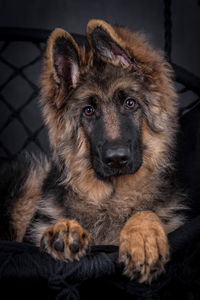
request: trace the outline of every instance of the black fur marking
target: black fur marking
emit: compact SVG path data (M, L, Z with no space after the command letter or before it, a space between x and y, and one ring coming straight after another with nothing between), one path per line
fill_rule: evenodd
M55 223L55 219L52 217L48 215L43 214L38 211L37 211L34 217L34 221L36 222L40 222L48 224L52 224Z
M67 200L67 191L63 185L60 185L60 183L63 178L64 167L63 166L59 166L53 162L50 170L43 184L41 198L42 196L43 201L48 201L49 198L51 198L51 201L54 201L56 206L64 208L63 209L63 219L65 216L65 207L68 205ZM40 212L40 207L38 207L37 211L36 211L31 223L29 225L26 231L23 242L35 243L34 238L34 236L32 236L30 241L30 234L35 225L36 224L40 223L40 222L44 224L44 223L48 226L52 224L54 224L59 220L57 220L52 216Z
M56 201L60 206L64 206L66 202L66 198L67 192L66 188L61 184L60 184L63 178L65 170L64 171L64 167L58 166L57 164L53 163L49 172L46 178L42 187L42 196L44 199L48 199L49 195L50 196L56 199Z
M18 199L23 196L25 191L23 190L24 184L28 176L30 168L33 158L26 153L22 153L18 158L10 161L5 161L1 163L0 174L1 178L0 185L0 239L15 239L15 232L13 227L10 222L11 214L12 216L12 211Z
M135 114L139 107L135 110L122 110L123 106L122 106L119 100L116 106L117 110L117 117L119 121L119 126L120 130L119 137L115 140L105 139L105 126L103 114L100 110L88 120L87 119L89 130L86 129L86 133L90 141L91 147L91 154L93 167L96 173L99 178L105 180L109 180L111 176L117 176L125 174L133 174L138 170L142 163L142 150L140 138L140 131L139 124L136 123L134 112ZM128 153L127 159L127 163L122 165L115 163L110 166L106 163L105 154L109 151L117 148L123 148L124 152ZM99 114L99 117L96 115Z

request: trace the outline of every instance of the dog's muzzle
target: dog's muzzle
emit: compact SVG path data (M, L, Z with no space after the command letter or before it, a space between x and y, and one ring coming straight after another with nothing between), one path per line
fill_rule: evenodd
M140 153L136 147L135 147L129 142L111 141L113 142L105 142L104 144L100 144L96 145L95 150L93 153L93 166L95 171L99 178L108 179L113 176L117 176L135 173L141 165L142 161L141 156L140 158Z

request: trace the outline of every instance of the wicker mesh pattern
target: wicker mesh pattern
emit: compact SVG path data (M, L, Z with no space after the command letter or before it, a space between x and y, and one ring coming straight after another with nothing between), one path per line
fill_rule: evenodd
M35 151L39 150L45 153L48 152L48 144L44 127L38 105L39 88L39 84L38 80L40 69L41 60L44 48L44 43L36 42L29 42L5 41L1 43L0 54L0 67L1 71L0 84L0 99L1 103L0 124L0 157L11 157L16 155L25 149Z

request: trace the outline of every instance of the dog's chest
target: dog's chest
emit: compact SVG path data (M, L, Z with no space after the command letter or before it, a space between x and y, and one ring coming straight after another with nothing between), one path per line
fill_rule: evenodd
M115 214L107 208L104 207L96 210L95 213L91 214L86 214L79 217L79 221L83 226L83 227L89 231L91 236L92 244L115 244L115 245L119 244L119 238L120 232L125 222L125 219L120 216L120 218Z
M114 193L109 197L96 201L90 200L86 198L81 200L76 198L76 201L70 202L71 217L75 218L82 226L90 232L93 244L119 244L120 232L128 219L130 217L138 210L145 209L149 208L150 204L149 199L150 201L149 193L145 188L141 189L140 187L133 189L133 184L124 186L124 184L117 189L116 188Z
M78 220L81 225L90 232L93 244L110 244L119 245L119 240L120 232L128 218L132 215L133 211L133 204L128 203L124 203L124 205L122 205L121 201L110 199L110 201L106 201L100 205L90 204L84 202L74 207L73 212L73 217Z

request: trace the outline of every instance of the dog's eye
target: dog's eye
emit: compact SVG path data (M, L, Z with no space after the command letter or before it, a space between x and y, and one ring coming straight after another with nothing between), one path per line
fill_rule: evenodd
M126 109L133 109L135 106L135 100L133 98L129 98L125 100L124 105Z
M93 107L92 106L88 106L84 108L83 111L86 116L92 116L93 115L95 111Z

